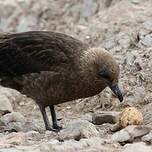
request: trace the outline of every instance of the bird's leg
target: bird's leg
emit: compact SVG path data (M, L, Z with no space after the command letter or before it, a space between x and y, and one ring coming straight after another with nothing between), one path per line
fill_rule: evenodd
M39 105L40 109L40 110L42 114L45 126L46 130L57 132L59 131L59 129L53 128L50 127L50 125L47 114L45 108L46 107L40 106Z
M50 105L52 106L49 106L52 118L53 128L53 129L57 129L59 131L63 128L59 126L58 127L56 115L54 107L54 105Z
M39 106L40 110L42 114L45 126L46 130L51 130L51 128L49 122L48 117L46 113L45 107L44 107L40 105Z

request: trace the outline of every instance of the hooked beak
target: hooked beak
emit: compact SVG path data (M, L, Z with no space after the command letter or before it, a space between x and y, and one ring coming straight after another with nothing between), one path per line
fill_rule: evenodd
M117 85L110 86L110 87L113 92L118 98L120 101L121 103L123 100L123 96L121 90L120 90L118 85L116 84Z

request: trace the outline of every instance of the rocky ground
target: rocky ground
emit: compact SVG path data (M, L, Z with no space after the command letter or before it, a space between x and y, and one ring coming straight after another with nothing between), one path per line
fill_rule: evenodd
M152 152L152 145L152 71L152 1L150 0L88 0L42 0L10 0L0 0L0 32L17 32L33 30L53 30L62 32L73 36L93 46L104 47L112 53L120 64L121 69L120 80L120 84L125 96L124 102L120 104L118 100L114 96L111 91L107 89L97 96L86 99L82 99L68 103L63 104L56 106L59 122L64 128L61 132L57 133L44 130L43 122L39 111L37 105L30 99L16 91L11 89L0 87L0 152L50 152L58 152L62 151L69 152L77 151L84 152L135 152L138 148L138 152ZM117 121L119 112L128 106L133 106L142 112L144 119L144 124L138 126L132 125L114 132L111 129Z

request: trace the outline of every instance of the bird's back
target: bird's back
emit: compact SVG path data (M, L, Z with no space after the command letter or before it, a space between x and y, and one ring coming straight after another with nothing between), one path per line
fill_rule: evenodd
M80 56L81 52L82 49L86 47L82 42L71 37L60 33L53 32L35 31L31 31L33 32L28 32L15 34L11 34L5 35L0 37L0 72L1 70L0 76L4 74L4 75L13 76L19 76L23 74L36 72L45 71L49 70L52 66L56 66L63 63L67 63L69 64L73 62L76 57Z
M8 34L0 36L0 72L1 84L5 86L14 88L20 90L21 88L22 87L18 84L23 80L21 78L25 76L29 77L28 76L36 74L37 75L45 71L57 72L58 73L59 71L64 73L64 69L68 71L75 68L77 60L81 55L84 49L85 50L87 46L88 45L85 45L80 41L64 34L54 32L42 31L30 31L32 32L28 32L13 34Z

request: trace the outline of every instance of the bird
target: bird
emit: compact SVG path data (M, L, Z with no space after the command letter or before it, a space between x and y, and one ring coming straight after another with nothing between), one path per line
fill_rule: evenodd
M108 86L121 102L123 101L123 94L118 85L120 69L118 64L113 56L108 51L103 48L99 48L93 47L73 37L60 32L52 31L25 31L27 32L13 33L1 34L0 37L0 85L18 90L22 93L35 100L40 109L46 130L54 131L56 132L60 131L62 127L58 125L57 120L56 114L54 106L62 103L67 102L78 99L90 97L98 94L103 91ZM52 121L52 127L49 121L46 111L46 107L49 107L51 115Z

